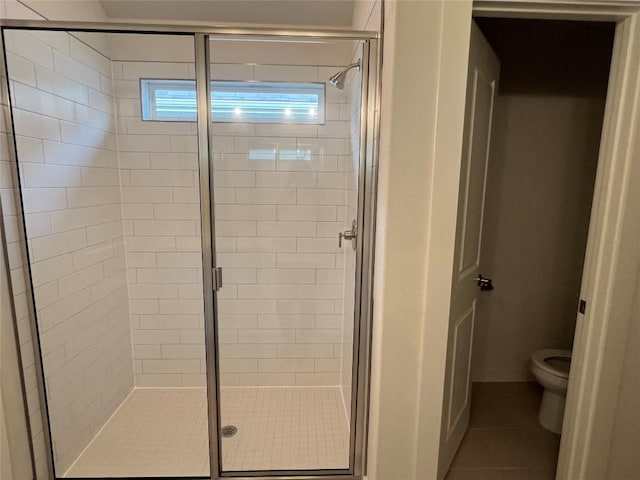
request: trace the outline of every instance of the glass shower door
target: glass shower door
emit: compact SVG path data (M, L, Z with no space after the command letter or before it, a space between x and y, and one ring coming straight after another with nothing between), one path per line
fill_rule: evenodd
M43 430L35 432L36 465L51 464L54 478L129 478L314 475L361 475L366 405L367 361L365 322L367 301L361 301L371 237L372 167L372 103L368 98L372 40L338 40L336 32L295 40L280 31L267 41L264 32L218 30L221 37L181 32L163 34L126 31L105 24L106 30L83 31L18 24L2 28L7 58L15 157L11 166L18 200L5 215L18 223L12 232L26 261L12 254L10 268L27 281L20 294L28 306L20 320L31 327L18 329L22 344L33 340L37 352L26 394L29 404L45 408Z
M362 73L357 63L362 57L362 42L346 41L312 42L214 39L210 43L210 70L212 107L211 142L216 266L222 268L223 286L217 293L217 331L220 450L221 472L333 473L347 473L351 468L354 352L354 300L356 296L356 257L360 164Z
M26 295L33 296L34 334L41 356L49 430L39 436L50 434L52 464L57 478L210 477L204 334L200 200L197 146L194 36L93 32L4 30L21 197L15 215L23 219L30 277ZM37 386L30 383L30 403L37 404Z

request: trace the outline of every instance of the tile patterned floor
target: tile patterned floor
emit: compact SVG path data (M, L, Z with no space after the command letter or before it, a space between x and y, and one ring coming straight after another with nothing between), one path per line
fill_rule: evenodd
M454 460L446 480L554 480L560 437L542 428L537 421L538 410L542 392L538 384L522 382L508 383L473 383L470 427Z
M339 387L273 387L255 388L239 387L222 389L222 425L232 424L238 427L237 435L222 440L223 466L225 471L254 470L347 468L349 431ZM206 476L209 472L206 405L205 389L199 388L185 388L163 389L135 389L65 475L69 477Z
M224 424L230 423L238 426L239 430L234 437L223 440L223 470L230 471L263 470L348 468L349 430L340 391L338 387L294 387L290 388L230 388L223 392L222 418Z

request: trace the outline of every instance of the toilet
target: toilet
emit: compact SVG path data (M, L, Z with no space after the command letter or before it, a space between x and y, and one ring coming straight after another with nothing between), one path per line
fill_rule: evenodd
M555 349L545 349L534 352L531 358L531 371L535 378L544 388L544 392L538 418L540 424L546 429L557 434L561 435L571 360L571 351Z

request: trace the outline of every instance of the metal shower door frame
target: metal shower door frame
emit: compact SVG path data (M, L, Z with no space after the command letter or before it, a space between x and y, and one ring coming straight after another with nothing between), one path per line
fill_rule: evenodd
M349 454L349 465L348 469L314 470L295 470L226 472L222 470L221 449L218 438L211 437L210 472L218 472L218 478L233 478L238 480L259 479L302 479L329 478L339 480L362 479L366 470L366 442L367 434L372 302L373 260L375 225L375 208L377 173L377 122L379 94L379 47L377 38L359 38L362 42L361 90L357 225L360 239L357 243L355 272L353 357L352 362L352 391ZM209 432L218 432L220 427L220 392L217 347L217 293L213 287L216 267L215 249L214 183L211 169L213 149L210 144L206 150L209 156L200 154L201 190L201 207L203 226L203 269L205 288L205 343L207 355L207 364L215 367L207 369L207 377L214 376L208 381L209 403ZM196 35L196 79L198 87L198 121L199 143L205 138L211 143L211 115L207 100L210 96L211 73L209 68L199 68L199 65L209 65L211 40L222 38L229 39L228 35ZM335 40L355 40L352 38L331 38ZM200 123L201 118L205 120L206 126ZM240 38L246 35L233 35Z
M209 441L210 445L210 477L174 477L218 480L223 478L277 480L308 480L322 478L338 480L359 480L366 474L366 442L367 436L372 303L373 263L377 176L377 141L380 89L380 64L378 32L343 30L314 30L291 28L244 27L221 25L148 25L83 22L57 22L22 20L0 20L0 29L3 36L5 30L35 30L50 31L171 35L190 36L194 38L197 100L197 132L200 191L201 231L205 326L205 338ZM360 123L360 156L358 180L358 230L361 234L356 253L355 304L352 375L352 389L349 468L332 470L295 470L240 472L223 472L221 468L219 439L220 413L219 402L220 394L217 346L217 296L213 287L216 266L211 135L211 111L208 107L210 95L210 40L221 38L278 39L292 41L323 41L350 40L363 42ZM25 270L29 308L37 370L50 480L63 478L55 476L52 442L45 390L45 382L37 328L36 312L30 268L27 262ZM26 230L20 228L20 242L23 255L27 258ZM14 140L9 159L18 166L18 151ZM23 225L24 212L21 200L17 214ZM14 138L13 119L10 126ZM10 101L7 106L12 114ZM3 54L7 47L3 42ZM151 477L134 477L140 479Z

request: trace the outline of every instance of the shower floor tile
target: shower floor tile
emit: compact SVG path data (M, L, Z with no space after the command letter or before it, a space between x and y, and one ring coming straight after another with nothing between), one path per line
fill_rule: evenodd
M339 387L291 387L287 388L227 388L222 391L222 426L229 424L238 426L238 433L230 438L222 438L223 470L229 471L300 469L325 469L348 468L349 430Z
M239 431L232 437L222 439L222 463L225 471L296 469L325 469L348 468L349 431L340 390L336 387L234 387L221 389L222 425L235 425ZM64 477L209 476L209 464L206 404L206 391L202 388L142 388L134 390L67 472Z

